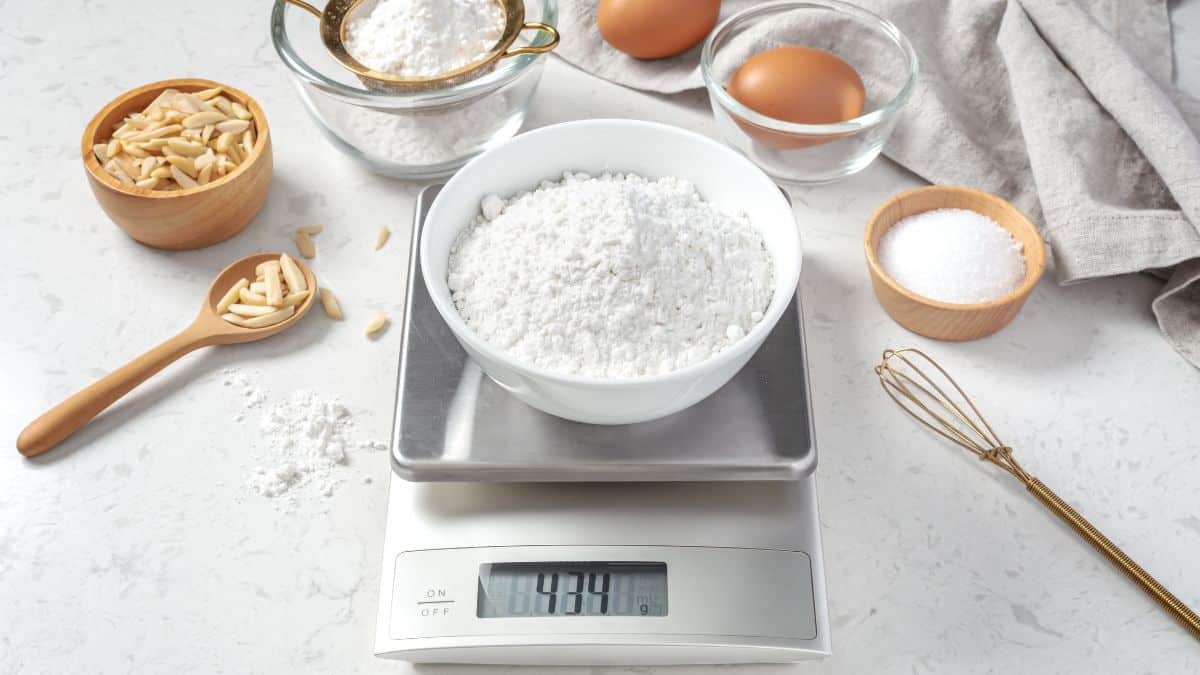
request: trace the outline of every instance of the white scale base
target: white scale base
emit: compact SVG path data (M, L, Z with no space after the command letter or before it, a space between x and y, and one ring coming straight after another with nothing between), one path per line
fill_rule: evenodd
M410 483L393 474L385 539L376 645L376 655L415 662L541 665L668 665L797 661L829 655L830 639L814 477L794 481L739 483L570 483L540 484ZM574 616L478 618L476 607L480 566L488 562L654 562L667 564L667 616Z

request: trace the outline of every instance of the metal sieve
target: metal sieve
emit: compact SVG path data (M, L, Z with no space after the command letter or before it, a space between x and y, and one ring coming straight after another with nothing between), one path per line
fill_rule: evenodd
M321 38L326 49L341 65L355 74L369 90L402 93L432 90L451 86L483 76L495 69L501 59L524 54L539 54L551 51L559 44L560 37L554 26L538 22L526 22L524 0L497 0L505 14L505 24L501 37L488 52L475 61L460 68L431 77L402 77L369 68L350 55L345 48L347 18L366 0L329 0L323 11L303 0L285 0L291 4L302 8L320 19ZM536 30L546 33L550 39L546 44L511 48L520 33L526 30Z

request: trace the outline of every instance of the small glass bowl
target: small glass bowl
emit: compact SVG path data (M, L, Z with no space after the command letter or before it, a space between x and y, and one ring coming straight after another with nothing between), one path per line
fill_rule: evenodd
M334 146L375 173L411 180L424 180L448 176L473 157L514 135L522 127L530 99L541 79L546 55L527 54L504 58L490 74L456 85L431 91L396 93L367 90L354 74L342 67L325 49L314 17L283 0L275 0L271 18L272 41L279 56L289 70L302 102L319 129ZM526 19L554 25L557 21L557 1L527 2ZM552 38L538 31L532 42L522 37L516 44L541 46Z
M915 87L918 69L917 55L907 38L890 22L866 10L839 0L782 1L757 5L731 16L716 28L703 44L701 68L718 128L728 144L742 152L778 181L794 184L820 184L836 181L861 171L876 158L893 131L900 111ZM838 56L858 72L867 90L863 114L850 120L831 124L801 124L788 122L757 113L731 97L725 86L744 61L763 51L782 46L803 46L824 50Z

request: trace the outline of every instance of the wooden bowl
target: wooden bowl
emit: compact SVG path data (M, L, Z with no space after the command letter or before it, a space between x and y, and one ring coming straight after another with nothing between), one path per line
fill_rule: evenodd
M1046 253L1042 238L1036 227L1012 204L996 196L968 188L949 186L930 186L896 194L878 208L867 223L864 244L868 268L878 302L893 319L912 332L935 339L959 341L980 338L994 333L1009 323L1019 311L1044 272ZM1024 280L1018 289L1006 296L986 303L960 304L942 302L919 295L901 286L883 270L877 255L878 242L891 226L903 218L939 208L955 208L972 210L990 218L1006 229L1022 245L1026 268Z
M273 169L270 134L265 114L257 102L241 91L213 81L189 78L168 80L146 85L122 94L98 112L88 125L82 137L82 157L92 191L106 214L133 239L153 247L174 250L195 249L211 245L236 235L253 219L266 200ZM183 92L200 91L219 86L227 97L243 104L254 116L255 144L248 158L233 171L218 179L199 187L167 191L155 191L125 185L105 171L93 154L93 145L108 141L114 128L128 113L141 111L165 89L173 88Z

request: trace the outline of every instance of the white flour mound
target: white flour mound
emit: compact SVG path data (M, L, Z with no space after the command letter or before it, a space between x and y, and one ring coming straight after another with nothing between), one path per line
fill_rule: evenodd
M406 77L431 77L454 70L478 60L494 46L502 35L505 21L503 9L496 0L369 0L356 9L347 22L345 47L348 53L361 63L375 70Z
M355 440L353 415L337 398L325 399L312 391L301 390L266 407L261 419L260 430L270 444L270 464L256 468L246 484L255 492L266 497L278 497L302 486L313 484L322 496L329 497L340 480L334 471L346 463L348 450L357 449L379 450L387 447L378 442Z
M488 195L481 204L481 215L457 237L449 258L447 282L460 315L481 338L523 362L562 373L599 377L628 377L669 372L704 360L740 339L761 319L774 293L773 266L761 236L744 215L727 213L704 201L690 181L669 177L652 180L630 174L605 174L595 178L581 173L566 173L561 182L545 182L538 188L508 200Z

